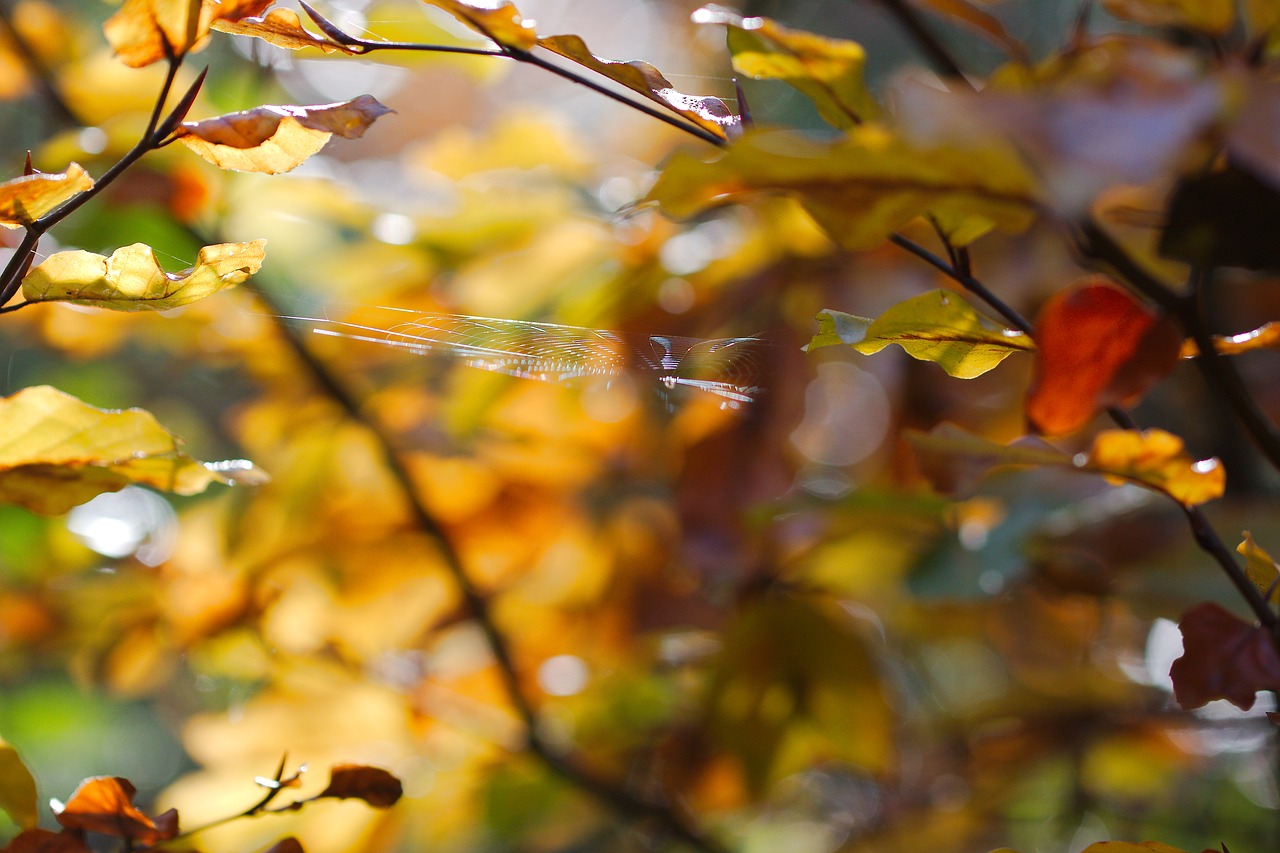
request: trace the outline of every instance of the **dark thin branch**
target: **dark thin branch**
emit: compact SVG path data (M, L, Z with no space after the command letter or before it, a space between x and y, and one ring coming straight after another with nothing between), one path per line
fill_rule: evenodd
M940 257L907 238L895 233L890 236L890 241L904 250L924 261L971 292L998 313L1014 328L1028 335L1033 335L1034 328L1030 321L994 294L980 281L972 276L958 270Z
M961 83L972 90L972 85L955 59L930 30L923 20L911 6L903 0L877 0L880 4L891 14L916 43L937 73L944 77Z
M52 81L52 76L49 70L15 25L9 0L0 0L0 25L6 30L13 45L35 81L43 98L50 106L60 122L70 127L79 127L81 122Z

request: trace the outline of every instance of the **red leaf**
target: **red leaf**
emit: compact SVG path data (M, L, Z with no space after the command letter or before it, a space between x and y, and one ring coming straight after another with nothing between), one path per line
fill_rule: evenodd
M1138 397L1172 370L1178 358L1179 338L1168 320L1151 312L1121 290L1096 276L1080 286L1058 294L1044 307L1037 322L1037 375L1027 399L1027 416L1039 432L1052 435L1068 434L1084 426L1101 408Z
M1241 620L1217 604L1203 603L1187 611L1179 622L1183 637L1184 653L1171 667L1176 699L1184 709L1201 707L1211 700L1223 698L1244 711L1252 708L1257 691L1280 689L1280 652L1268 629Z
M170 839L177 835L177 814L171 810L160 817L160 826L131 804L136 789L126 778L101 776L88 778L80 784L56 819L63 827L90 831L151 845Z
M304 848L296 838L290 836L280 840L271 847L267 849L264 853L305 853Z
M316 797L358 798L377 808L386 808L395 804L403 794L401 781L386 770L370 766L342 764L331 767L331 778L327 788Z
M35 828L24 831L12 839L8 845L3 849L3 853L89 853L89 849L77 835L66 832L56 833L45 829Z

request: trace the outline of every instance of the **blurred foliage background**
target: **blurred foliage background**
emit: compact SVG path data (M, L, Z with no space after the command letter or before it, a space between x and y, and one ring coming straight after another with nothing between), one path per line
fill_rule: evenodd
M1260 712L1174 710L1166 672L1180 641L1172 620L1192 601L1233 599L1228 584L1196 553L1176 507L1140 490L1048 470L999 474L964 502L947 503L924 486L900 432L949 420L1004 441L1021 433L1027 365L1013 363L966 384L899 353L802 352L822 307L872 315L941 283L928 268L890 246L854 257L833 247L791 201L772 199L679 224L631 207L669 151L700 143L547 74L489 58L382 53L368 60L316 58L218 34L190 65L211 67L193 119L268 103L324 103L370 92L396 111L357 141L337 140L295 172L277 177L220 172L175 147L153 154L43 242L41 252L150 243L174 269L189 265L202 241L268 239L268 264L254 282L290 314L343 320L375 306L546 321L646 335L767 338L753 366L759 399L735 411L693 394L671 409L641 384L598 400L590 387L518 381L433 355L304 333L304 343L394 438L406 467L491 607L547 743L630 789L670 804L744 851L1076 850L1101 837L1155 838L1187 848L1275 849L1280 838L1271 734ZM272 484L178 500L131 488L55 519L0 506L0 734L19 748L48 798L92 774L122 775L192 826L244 809L278 761L377 763L404 780L407 800L386 813L343 802L217 828L197 838L202 851L254 851L291 832L311 851L644 850L678 845L617 814L528 753L489 647L365 427L346 416L288 344L271 308L244 287L156 317L42 305L0 319L0 392L47 382L102 407L145 406L204 458L248 457L273 475ZM158 69L129 70L112 59L99 27L112 8L96 1L5 0L5 12L39 56L70 115L59 113L10 47L0 54L0 151L6 176L19 175L27 148L43 171L77 160L98 175L137 139L159 87ZM721 31L689 24L692 1L525 0L520 10L544 31L580 33L600 56L648 59L683 90L734 96ZM1221 529L1280 535L1269 488L1237 435L1187 370L1143 405L1148 421L1176 425L1197 451L1225 453L1235 492L1210 510ZM741 10L865 44L873 88L914 59L903 37L873 3L750 2ZM1028 312L1081 271L1049 233L984 240L974 258L992 289ZM348 30L405 41L470 42L451 19L410 0L334 1L321 11ZM1013 3L993 8L1037 56L1062 43L1075 3ZM756 121L820 129L812 108L777 85L743 82ZM1274 297L1257 283L1232 302L1244 316L1274 313ZM945 36L980 71L999 59L957 30ZM1251 378L1278 392L1263 361Z

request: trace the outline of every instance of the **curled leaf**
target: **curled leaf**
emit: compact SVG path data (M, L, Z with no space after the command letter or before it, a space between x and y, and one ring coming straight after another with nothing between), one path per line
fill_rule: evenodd
M14 747L0 739L0 810L4 811L14 823L24 830L35 827L38 817L36 784L34 778Z
M1197 461L1187 455L1182 438L1156 428L1140 432L1131 430L1107 430L1098 434L1086 459L1077 466L1106 475L1112 481L1127 480L1163 492L1185 506L1194 506L1220 497L1225 487L1225 471L1217 458Z
M468 2L464 0L423 0L428 4L446 11L467 26L502 46L525 51L532 49L538 41L534 21L523 19L517 8L508 0L497 2Z
M82 782L56 817L58 823L69 829L84 830L126 839L131 844L153 845L175 837L178 831L176 813L166 813L164 821L154 821L134 806L132 802L136 789L126 778L101 776L87 779Z
M1027 399L1027 415L1034 428L1048 435L1065 435L1083 427L1101 408L1135 398L1172 371L1177 359L1179 339L1171 323L1141 305L1126 293L1097 276L1076 287L1055 295L1046 305L1036 322L1037 373Z
M991 370L1013 352L1034 350L1034 345L1029 337L1014 330L997 328L983 319L969 304L955 294L939 289L901 302L874 320L829 310L818 313L819 332L808 345L809 349L843 343L866 355L875 353L892 344L900 345L913 358L936 363L950 375L959 378L974 378Z
M841 245L852 250L871 248L883 242L891 232L916 216L935 211L955 217L973 217L1009 231L1023 230L1035 217L1035 202L1030 175L1013 159L996 149L926 148L914 146L882 126L866 124L852 128L843 139L822 143L787 131L748 133L710 161L679 153L670 160L647 197L673 217L690 217L717 205L741 201L759 191L793 194L821 226Z
M357 139L380 117L392 111L370 95L363 95L349 101L315 106L265 106L200 121L183 123L175 133L175 137L209 162L224 169L274 174L289 171L323 148L333 135Z
M860 44L785 27L771 19L762 17L743 17L732 10L712 4L695 11L692 19L697 23L723 25L728 28L728 44L736 71L751 78L782 80L806 95L815 105L823 119L837 128L844 129L878 116L879 108L864 82L865 52Z
M235 35L242 35L259 38L277 47L294 50L312 47L329 54L339 52L353 55L360 53L358 49L336 43L326 38L314 35L305 29L298 14L291 9L278 8L269 10L265 16L243 18L239 20L221 20L213 23L212 29Z
M107 257L84 251L57 252L32 270L23 281L24 298L29 302L61 301L122 311L166 310L200 300L218 291L238 284L258 271L265 256L265 239L251 242L219 244L203 247L193 268L177 273L167 273L159 265L153 249L141 243L122 248Z
M331 767L331 777L328 785L317 797L327 797L343 799L353 798L360 799L377 808L388 808L396 803L402 796L403 790L400 780L388 771L376 767L360 765L341 764Z
M0 421L6 425L0 440L0 502L17 504L42 514L59 514L101 493L117 490L132 482L186 495L198 493L214 482L253 485L265 482L266 474L244 459L204 464L179 451L181 441L162 427L150 413L140 409L105 411L90 406L69 395L48 386L34 386L0 400Z
M66 201L93 186L94 181L82 167L72 162L65 172L54 174L36 173L19 177L0 183L0 225L11 228L21 227L31 224Z
M1258 691L1280 689L1280 656L1274 639L1266 628L1244 621L1215 603L1202 603L1185 612L1179 624L1183 637L1183 654L1172 665L1170 672L1177 701L1185 709L1198 708L1215 699L1225 699L1243 710L1251 709Z
M1280 603L1280 584L1276 584L1280 577L1280 568L1268 552L1254 541L1250 533L1246 531L1243 535L1243 540L1237 547L1236 551L1245 557L1245 572L1251 582L1273 603Z
M707 96L694 96L681 93L651 64L640 61L618 61L602 59L592 54L583 40L577 35L558 35L538 39L538 45L598 73L667 108L723 139L727 130L737 128L741 120L718 98Z

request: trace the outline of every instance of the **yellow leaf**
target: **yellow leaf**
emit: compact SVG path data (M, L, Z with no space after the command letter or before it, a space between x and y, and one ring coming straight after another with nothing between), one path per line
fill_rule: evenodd
M462 0L423 0L429 4L446 11L468 27L478 32L502 46L527 51L534 47L538 40L533 20L524 20L514 5L506 0L499 2L480 0L473 2Z
M1092 844L1083 850L1082 853L1186 853L1188 852L1159 842L1151 841L1136 843L1118 841L1105 841Z
M37 173L16 178L0 183L0 225L11 228L29 225L74 196L91 188L94 182L85 170L76 163L71 163L65 173L51 174Z
M1220 497L1225 487L1225 471L1217 458L1197 461L1187 456L1182 438L1162 430L1153 429L1140 432L1129 430L1110 430L1099 433L1087 458L1079 467L1102 473L1111 480L1128 480L1163 492L1186 506L1193 506Z
M0 808L22 829L30 829L36 825L38 817L36 784L34 778L13 747L0 738Z
M122 62L131 67L143 67L172 56L179 57L202 47L215 20L234 20L261 13L273 0L126 0L120 9L105 22L103 29L108 41Z
M392 111L368 94L345 102L310 106L265 106L201 121L184 123L175 134L178 139L206 160L224 169L274 174L291 170L321 149L334 134L347 138L359 138L377 118Z
M686 218L719 204L740 201L752 193L770 191L793 194L836 241L852 251L870 248L882 243L893 230L926 211L980 218L1011 232L1028 227L1036 213L1032 179L1012 154L992 148L917 147L878 125L865 124L852 128L846 137L832 142L818 142L787 131L748 133L712 161L704 161L687 154L677 154L667 165L646 200L658 202L669 215Z
M1266 349L1280 349L1280 323L1268 322L1256 329L1242 334L1227 336L1213 336L1214 348L1218 353L1225 355L1235 355L1253 350ZM1188 339L1182 344L1179 357L1185 359L1194 358L1200 354L1199 348L1194 340Z
M347 46L334 43L323 37L313 35L303 27L299 15L291 9L278 8L270 10L265 16L251 17L233 21L221 20L212 23L212 29L231 34L257 37L275 46L292 50L313 47L328 53L342 52L353 55L359 52Z
M1117 17L1150 26L1172 26L1198 30L1215 35L1224 35L1231 29L1235 21L1235 3L1231 0L1103 0L1103 6L1108 12Z
M977 377L991 370L1013 352L1033 350L1034 345L1029 337L1014 330L997 328L983 319L960 296L941 290L936 290L899 303L874 320L831 310L818 313L819 332L808 345L808 350L843 343L866 355L873 354L892 344L900 345L913 358L936 363L952 376L965 379Z
M726 138L726 129L739 126L740 120L720 99L707 96L694 96L681 93L652 65L641 61L626 62L602 59L592 54L582 39L575 35L559 35L538 39L538 45L609 78L635 92L662 105L722 139Z
M1237 547L1236 551L1245 557L1245 572L1251 582L1265 595L1270 592L1269 600L1274 603L1280 603L1280 585L1275 584L1280 577L1280 568L1268 552L1256 544L1249 532L1245 530L1243 540Z
M141 243L122 248L107 257L84 251L57 252L32 270L23 281L23 295L28 302L61 301L122 311L166 310L195 302L223 289L234 286L258 271L265 255L265 239L251 242L218 244L202 248L193 267L180 273L166 273L160 266L152 249Z
M697 23L718 24L728 26L728 42L735 70L751 78L783 80L810 98L825 121L838 128L845 129L878 116L879 108L864 82L865 52L860 44L852 41L827 38L816 34L787 28L768 18L760 17L744 18L733 11L717 5L709 5L696 11L692 19Z
M185 495L201 492L212 482L251 485L265 482L267 475L244 459L205 464L179 452L180 440L162 427L149 412L139 409L105 412L47 385L26 388L0 402L0 502L17 504L42 514L59 514L103 492L116 490L134 482Z

